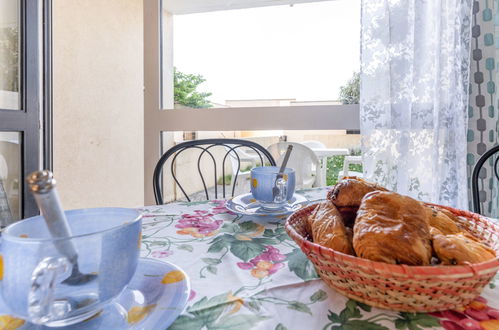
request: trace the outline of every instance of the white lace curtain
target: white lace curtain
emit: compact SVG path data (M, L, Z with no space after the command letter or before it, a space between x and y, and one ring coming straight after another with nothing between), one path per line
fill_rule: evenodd
M361 126L363 158L365 177L400 193L422 200L467 209L466 142L469 67L471 0L362 0L361 73Z

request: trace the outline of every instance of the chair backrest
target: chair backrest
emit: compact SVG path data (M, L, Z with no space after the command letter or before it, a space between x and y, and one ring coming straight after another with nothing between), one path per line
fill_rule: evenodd
M278 165L282 164L283 159L288 145L293 145L293 150L287 165L287 167L295 169L296 183L296 188L311 188L314 184L319 174L320 169L318 157L315 154L310 148L302 144L293 142L280 142L275 144L270 145L267 149L276 160Z
M5 189L3 185L3 181L4 180L0 179L0 227L4 227L12 223L13 219L11 209L10 209L8 197Z
M7 162L3 155L1 153L0 156L0 180L4 181L7 180L8 176L8 167Z
M471 182L472 188L473 208L475 213L482 214L480 196L479 186L478 185L480 177L480 173L485 163L499 151L499 145L492 148L483 154L479 159L473 169ZM493 162L493 167L492 165L493 172L497 180L499 180L499 173L498 166L499 156Z
M268 162L272 167L276 165L275 161L271 154L262 146L252 141L236 139L200 139L181 143L171 148L162 155L155 168L153 176L153 186L156 202L159 206L164 203L162 184L163 167L168 159L172 157L170 169L170 173L174 181L180 189L187 200L191 201L183 186L181 185L175 172L175 162L180 154L189 149L195 149L199 151L199 155L197 158L197 170L203 186L207 201L210 199L208 188L209 184L202 172L201 165L202 160L206 159L211 160L213 165L214 199L218 198L218 190L217 183L219 179L220 170L217 173L217 168L221 168L222 189L223 191L222 197L226 199L226 193L225 189L226 177L225 168L228 160L232 156L237 159L237 169L232 179L232 196L233 198L237 180L237 174L239 173L241 160L237 151L240 148L248 148L257 154L261 164ZM223 161L217 167L217 160L214 154L215 149L222 150Z
M245 150L241 148L237 148L237 154L231 152L231 147L225 147L226 151L228 152L232 167L233 175L236 175L236 170L238 174L243 173L244 169L240 169L241 163L247 163L251 164L251 168L256 167L258 162L261 161L260 157L262 157L257 153L250 153Z

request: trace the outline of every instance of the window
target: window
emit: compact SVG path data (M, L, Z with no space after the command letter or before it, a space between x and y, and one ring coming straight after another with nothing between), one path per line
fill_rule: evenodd
M20 1L10 0L0 2L0 109L13 110L20 110L20 71L21 67L20 62L20 46L21 42L20 25Z
M153 170L160 153L160 141L174 143L193 135L200 139L202 132L220 133L241 131L248 132L309 130L322 131L339 130L346 134L346 130L356 132L359 128L358 105L344 104L339 99L339 87L345 85L359 67L360 33L360 0L319 1L296 1L290 6L291 1L239 1L235 3L222 0L185 2L180 0L161 3L145 3L145 17L149 21L145 25L145 179L146 203L153 203L151 180ZM175 95L175 77L185 79L194 84L199 95L186 101ZM184 96L194 91L190 90L184 91Z
M327 105L340 105L339 90L360 68L360 1L352 0L338 0L286 5L274 6L178 15L173 15L173 49L172 53L175 78L175 108L194 107L211 107L220 108ZM198 83L196 91L191 92L189 88Z
M326 185L334 185L337 181L339 176L343 175L345 155L360 155L360 134L349 134L343 130L253 130L251 131L203 131L189 132L191 136L186 136L186 132L166 132L162 134L162 152L165 152L174 145L189 140L227 138L249 140L257 143L266 148L281 141L296 142L304 144L311 148L317 157L319 174L317 179L321 186ZM203 187L198 174L198 151L193 151L188 153L181 154L174 165L174 171L178 176L183 188L192 201L205 199ZM234 175L238 175L237 183L235 189L235 195L248 192L249 182L248 170L260 164L258 157L249 150L238 150L241 161L240 173L235 173L237 164L227 163L225 182L228 192L232 187L232 180ZM167 178L163 183L163 198L166 203L175 200L184 199L183 194L179 188L174 185L169 173ZM213 167L209 157L204 155L202 166L204 178L211 178ZM349 168L349 175L357 175L353 172L362 172L362 165L352 164ZM221 164L224 153L215 148L213 152L215 157ZM218 191L221 192L223 182L220 168L218 168ZM208 179L210 197L214 198L214 190L212 182ZM165 174L170 172L171 161L164 168ZM318 173L311 173L315 176Z
M40 168L41 164L40 160L42 155L40 121L41 123L41 91L42 81L40 73L40 65L42 57L40 31L42 11L47 1L4 0L0 2L0 221L0 226L4 226L13 221L38 214L37 208L32 197L27 192L25 180L27 174Z

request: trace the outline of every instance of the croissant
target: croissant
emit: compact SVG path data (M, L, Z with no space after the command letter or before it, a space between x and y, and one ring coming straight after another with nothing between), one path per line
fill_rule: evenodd
M312 233L313 241L318 244L346 254L354 255L354 251L352 245L352 235L347 230L345 226L341 215L335 206L329 201L325 201L320 203L309 217L308 222Z
M378 190L383 191L387 191L386 189L374 183L369 182L357 177L345 177L336 184L328 193L327 199L334 203L343 216L346 226L353 226L357 211L363 198L367 193Z
M432 256L430 231L425 208L422 203L411 198L393 192L375 191L368 194L363 198L355 220L353 242L354 251L359 257L392 264L429 265Z
M471 237L466 233L461 233L445 235L439 230L432 229L432 244L436 255L443 265L460 265L470 263L480 263L495 258L496 256L495 252L490 248L476 239Z
M466 218L457 216L448 210L443 208L438 208L440 212L441 212L455 222L455 223L461 231L467 234L469 234L468 228L470 225L469 221ZM475 236L470 235L473 237Z
M429 225L434 228L439 230L442 233L446 235L451 234L456 234L462 231L458 226L453 218L449 217L448 214L444 213L442 209L437 207L431 206L425 206L425 208Z

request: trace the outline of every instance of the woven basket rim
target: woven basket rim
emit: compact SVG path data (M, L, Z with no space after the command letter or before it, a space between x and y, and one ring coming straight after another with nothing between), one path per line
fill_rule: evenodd
M385 274L395 274L410 277L444 276L447 277L453 276L458 277L474 277L484 273L495 272L499 270L499 247L493 248L496 253L496 258L478 264L460 265L445 265L423 266L397 265L374 261L342 253L310 241L299 234L293 226L293 220L307 213L311 213L318 203L314 203L293 213L286 219L285 228L289 236L299 244L300 248L307 247L308 249L312 248L320 253L323 257L330 258L337 261L342 262L352 263L375 272ZM459 214L468 218L477 218L486 223L497 233L499 233L499 225L489 220L488 218L478 214L441 205L429 203L424 203L428 205L432 205L444 208L455 214Z

